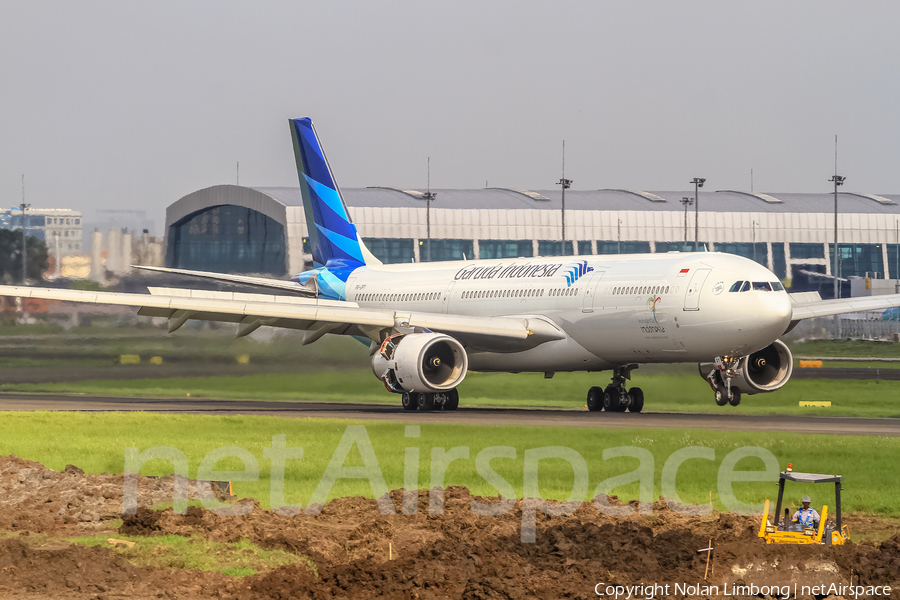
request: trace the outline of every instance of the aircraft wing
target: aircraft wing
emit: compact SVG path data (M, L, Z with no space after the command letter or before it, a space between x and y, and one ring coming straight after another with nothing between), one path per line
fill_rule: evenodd
M894 307L900 306L900 293L891 295L884 295L824 300L803 301L803 299L795 298L792 315L792 322L810 318L823 317L846 313L873 310L882 310Z
M137 294L10 286L0 286L0 296L49 299L96 304L121 305L139 307L138 315L164 317L169 320L169 333L177 330L189 319L238 323L237 337L242 337L264 325L302 330L306 332L303 344L313 343L327 333L364 336L380 343L386 333L396 328L419 327L450 335L466 345L485 350L513 352L527 350L547 341L566 338L566 334L548 320L536 316L524 317L484 317L360 308L357 303L295 297L171 288L149 288L150 294Z
M173 268L133 265L132 268L148 271L182 275L204 278L220 281L288 291L307 297L317 297L317 289L313 287L307 287L294 282L275 279L200 271ZM315 286L316 278L310 278L311 285Z

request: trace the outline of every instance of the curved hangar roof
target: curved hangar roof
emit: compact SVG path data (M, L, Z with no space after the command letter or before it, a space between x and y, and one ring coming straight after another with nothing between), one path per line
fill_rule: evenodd
M284 223L286 217L284 207L303 207L299 188L275 187L250 188L231 185L219 185L189 194L171 205L167 212L167 226L195 212L214 205L231 204L252 208ZM757 193L729 190L699 192L699 211L704 212L744 212L825 213L833 211L833 193ZM436 195L434 208L559 210L561 206L561 190L530 191L501 188L432 190ZM605 189L601 190L568 190L566 194L566 208L573 210L683 211L682 197L693 199L693 191L654 191ZM423 190L376 187L364 188L349 188L341 190L349 207L391 208L396 207L422 208L424 197ZM900 214L900 195L884 195L847 192L838 192L841 213L875 213Z

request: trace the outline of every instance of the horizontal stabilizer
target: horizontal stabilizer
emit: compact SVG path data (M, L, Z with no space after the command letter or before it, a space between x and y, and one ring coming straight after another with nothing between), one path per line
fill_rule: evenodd
M318 292L316 278L310 278L305 285L290 281L258 277L189 270L172 268L132 265L132 268L149 271L197 277L238 284L290 291L299 295L309 297L315 297Z

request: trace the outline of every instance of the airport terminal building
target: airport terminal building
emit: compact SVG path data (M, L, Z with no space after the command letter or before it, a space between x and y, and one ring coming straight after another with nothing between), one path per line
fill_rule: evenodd
M825 292L833 283L834 193L801 193L767 194L728 190L699 192L699 207L683 202L694 199L694 192L658 192L606 189L565 192L565 255L596 255L680 251L693 248L696 225L700 244L711 250L739 254L767 266L785 281ZM428 210L424 191L377 187L342 189L350 214L369 249L385 263L562 255L561 190L533 191L502 188L437 190ZM166 219L166 266L179 268L288 276L308 268L310 257L305 250L306 220L299 188L255 188L221 184L189 194L168 207ZM897 256L900 231L900 196L842 192L838 193L839 277L899 278Z

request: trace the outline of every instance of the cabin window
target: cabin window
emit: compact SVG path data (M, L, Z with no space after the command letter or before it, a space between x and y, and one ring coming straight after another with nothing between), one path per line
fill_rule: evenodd
M753 282L753 289L760 291L772 291L771 286L768 282Z
M745 292L750 290L751 284L749 281L745 281L742 286L741 288L741 292Z
M772 282L771 284L774 291L783 291L784 287L782 283L780 282Z
M742 281L738 281L733 284L729 290L729 292L739 292L744 282Z

